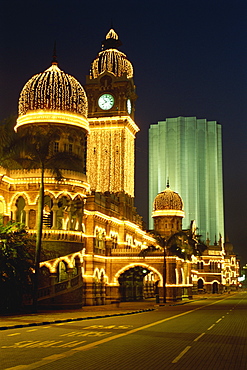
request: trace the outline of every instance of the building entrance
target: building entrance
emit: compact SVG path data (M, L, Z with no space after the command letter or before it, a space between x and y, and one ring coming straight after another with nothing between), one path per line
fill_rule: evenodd
M136 266L136 267L131 268L120 275L119 279L121 301L136 301L141 300L145 298L144 293L144 279L146 275L150 273L151 272L147 269L140 266Z

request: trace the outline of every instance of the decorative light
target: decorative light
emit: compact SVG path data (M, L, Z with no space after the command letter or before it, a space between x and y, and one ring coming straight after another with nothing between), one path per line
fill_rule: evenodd
M17 118L17 123L14 129L16 132L18 128L23 125L33 124L48 123L59 124L63 124L75 126L82 128L89 132L89 124L87 119L82 114L72 113L68 111L50 110L43 110L39 109L34 111L30 110L26 111L25 115L20 115L18 119Z
M88 106L86 94L80 83L72 76L67 74L60 70L56 63L55 63L42 73L36 74L26 83L21 92L19 100L19 116L25 115L30 110L48 110L67 111L84 115L86 118Z
M100 52L97 56L92 63L90 73L90 78L93 79L97 78L100 74L106 71L112 73L117 77L122 77L126 72L127 78L133 78L133 67L131 63L127 58L125 54L116 49L112 48L113 49L108 49Z
M169 216L174 216L183 217L181 218L185 217L184 211L180 210L173 210L166 209L162 210L156 210L152 212L152 217Z

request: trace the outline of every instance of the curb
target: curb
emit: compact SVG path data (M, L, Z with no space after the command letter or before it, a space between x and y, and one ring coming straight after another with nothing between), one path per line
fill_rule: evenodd
M35 323L24 324L20 324L8 326L4 326L0 327L0 330L4 330L21 328L38 326L54 324L70 322L77 321L81 321L86 320L103 318L107 317L122 316L129 315L146 312L152 311L156 310L153 308L148 308L150 309L146 309L135 311L124 313L111 314L94 316L82 317L67 319L63 319L51 321L47 321Z

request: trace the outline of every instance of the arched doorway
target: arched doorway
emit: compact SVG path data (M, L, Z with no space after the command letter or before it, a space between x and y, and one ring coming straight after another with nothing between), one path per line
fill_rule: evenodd
M119 276L118 280L120 285L119 289L121 298L121 301L135 301L142 300L144 297L144 288L143 290L144 285L143 281L145 276L151 272L146 268L139 266L135 266L124 272Z
M197 283L198 287L198 292L201 293L204 291L204 283L202 279L200 278Z
M218 283L216 282L214 282L212 286L212 292L213 294L218 293Z

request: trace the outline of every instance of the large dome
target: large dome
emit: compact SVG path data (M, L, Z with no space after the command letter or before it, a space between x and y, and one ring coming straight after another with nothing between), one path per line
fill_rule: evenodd
M53 62L51 66L43 72L35 75L26 83L21 92L19 100L19 117L31 110L49 110L64 111L81 114L87 117L87 99L85 91L79 82L72 76L65 73L58 67L57 63Z
M86 94L80 83L72 76L63 72L58 66L57 62L53 60L51 67L50 67L42 73L34 75L24 86L20 94L18 115L16 129L20 126L27 124L42 123L64 123L82 127L88 131L89 129L89 125L86 117L87 117L88 106Z
M121 52L116 48L122 44L118 37L117 33L112 29L106 34L106 38L102 45L105 50L101 51L94 60L91 65L90 74L91 79L97 78L100 74L106 71L113 73L117 77L121 77L126 73L128 78L133 78L133 67L131 63L127 58L125 54Z
M156 197L153 204L153 212L152 216L154 217L159 216L165 216L172 215L177 216L184 217L183 204L182 198L181 198L179 194L173 191L169 188L169 185L167 185L167 188L156 196Z

